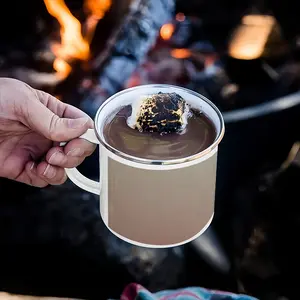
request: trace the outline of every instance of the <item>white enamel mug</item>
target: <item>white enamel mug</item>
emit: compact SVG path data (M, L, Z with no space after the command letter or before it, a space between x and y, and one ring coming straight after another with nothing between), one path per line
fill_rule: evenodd
M134 245L156 248L172 247L184 244L197 238L207 229L213 219L214 211L216 172L218 145L224 136L224 123L221 113L214 104L204 97L192 91L179 87L160 84L162 85L144 85L124 90L112 96L102 104L95 117L95 129L89 130L80 137L99 145L100 157L100 183L84 177L76 168L66 170L68 176L71 181L82 189L100 196L100 214L107 228L118 237ZM130 104L136 99L147 94L154 94L159 92L175 92L181 96L194 107L202 111L214 124L216 131L216 137L212 145L199 153L184 158L168 160L151 160L132 156L115 149L106 142L103 132L104 125L107 120L117 109Z

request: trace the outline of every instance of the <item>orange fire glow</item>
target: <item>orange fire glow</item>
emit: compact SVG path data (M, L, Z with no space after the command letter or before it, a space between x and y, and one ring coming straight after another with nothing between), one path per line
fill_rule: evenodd
M49 13L55 18L56 18L60 25L60 31L61 43L52 46L52 50L56 57L53 67L61 79L66 78L72 70L72 68L68 62L73 59L82 60L87 60L90 55L90 49L89 45L93 36L94 31L98 22L104 15L111 5L111 0L86 0L85 7L88 12L85 37L82 34L82 28L81 24L72 14L63 0L43 0Z
M248 60L257 59L263 54L265 46L270 35L276 22L274 18L270 16L258 15L248 15L243 17L242 23L236 30L231 40L229 47L229 54L233 57L239 59Z
M112 0L85 0L84 4L84 8L88 16L87 20L86 21L86 38L90 43L92 39L95 31L95 29L99 21L100 20L104 17L105 13L110 9L112 4Z
M161 27L160 31L160 35L163 40L169 40L172 36L174 32L175 29L173 24L169 23L166 24L165 24Z
M191 56L191 51L188 49L184 49L184 48L182 49L172 49L171 52L171 56L178 59L183 59L187 58Z

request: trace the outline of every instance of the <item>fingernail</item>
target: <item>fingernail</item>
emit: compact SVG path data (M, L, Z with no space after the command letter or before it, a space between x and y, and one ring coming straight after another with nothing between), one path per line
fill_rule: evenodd
M48 177L46 178L51 179L55 177L56 173L56 172L55 168L48 164L43 174L43 176Z
M78 148L75 148L71 150L67 153L67 156L76 157L81 156L85 153L84 152L82 149Z
M48 161L51 164L61 163L64 158L64 154L61 151L57 151L53 153L50 157Z
M32 162L31 167L30 165L30 170L34 170L33 169L35 165L35 162Z
M82 127L88 122L89 122L90 119L85 117L81 118L75 119L69 119L68 122L68 126L73 129L76 129Z

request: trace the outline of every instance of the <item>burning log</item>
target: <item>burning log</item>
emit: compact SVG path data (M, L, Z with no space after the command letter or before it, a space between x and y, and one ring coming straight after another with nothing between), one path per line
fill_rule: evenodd
M122 89L129 78L134 71L141 63L146 55L154 44L159 33L160 27L170 19L174 10L174 0L136 0L131 5L128 13L121 25L117 28L108 41L105 50L91 62L91 66L96 79L93 84L96 88L91 94L90 87L87 91L84 87L80 96L85 98L80 106L89 113L93 115L98 107L108 96L113 94ZM74 95L71 96L73 104L74 104ZM69 100L67 96L66 103ZM93 82L93 75L91 79Z
M85 14L85 21L81 22L77 13L66 5L65 1L61 0L50 1L44 0L44 9L50 18L58 27L57 34L53 36L61 37L55 42L48 36L41 42L43 49L36 56L33 52L32 59L26 65L16 63L7 67L3 66L0 75L13 77L25 81L36 88L43 89L67 102L80 107L95 107L91 112L98 108L99 104L110 95L123 88L128 79L144 58L154 44L161 28L173 16L174 6L174 0L132 0L123 1L99 0L95 1L85 0L83 10L80 14ZM80 106L81 98L86 100ZM79 85L79 90L75 87Z
M0 49L6 55L0 60L1 70L0 75L13 77L26 82L36 88L44 89L50 92L49 89L53 90L57 84L62 83L69 75L73 70L73 65L79 62L84 62L89 60L91 56L91 52L90 45L92 41L96 27L99 22L111 8L112 0L84 0L83 7L80 6L72 9L68 7L64 0L44 0L44 4L35 5L34 14L27 18L29 22L32 18L36 17L37 21L32 30L27 33L31 39L27 38L29 40L30 48L23 46L25 49L19 46L16 47L13 43L4 49Z

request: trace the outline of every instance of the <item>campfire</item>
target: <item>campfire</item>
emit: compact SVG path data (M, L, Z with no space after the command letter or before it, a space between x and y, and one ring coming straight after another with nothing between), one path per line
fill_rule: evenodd
M297 90L300 85L298 70L300 66L282 36L281 28L274 16L257 13L242 15L239 22L219 43L215 41L220 37L209 32L201 15L189 12L179 11L172 1L142 0L113 1L109 0L85 0L78 2L59 0L43 0L43 6L51 29L45 37L40 47L29 60L35 61L35 66L24 66L19 63L0 66L0 75L18 78L34 86L45 90L66 101L78 106L92 115L107 97L124 88L149 83L163 83L183 86L199 92L213 101L221 110L226 111L269 101ZM226 46L220 47L223 42Z
M38 37L40 41L35 43L32 48L33 54L24 53L27 59L35 62L28 66L22 61L21 63L15 59L10 59L10 53L5 53L5 60L10 61L10 68L5 64L1 66L0 71L2 76L8 76L17 78L23 80L36 87L52 91L72 73L78 64L83 70L88 67L87 64L93 57L91 46L97 26L99 23L112 8L112 0L84 0L79 8L75 6L76 2L67 1L70 6L76 8L71 11L67 4L64 0L44 0L42 6L36 8L37 16L32 16L28 14L28 18L35 18L36 24L35 31L40 33ZM17 52L20 50L13 47L13 51Z
M214 102L227 116L261 103L265 103L300 90L300 68L299 43L293 46L284 39L283 25L276 16L258 10L238 11L237 7L245 2L234 2L234 7L225 8L227 1L217 1L219 6L209 11L200 6L206 1L192 0L38 0L30 6L24 1L19 1L17 10L13 1L4 1L3 16L0 20L3 29L0 33L0 76L13 77L24 81L82 109L93 116L102 102L121 89L149 83L163 83L183 86L201 93ZM101 228L98 213L98 200L91 195L81 194L72 186L64 185L56 188L39 190L34 196L26 194L24 202L18 200L24 199L25 191L4 181L3 188L12 196L3 201L2 210L3 229L2 242L8 245L2 256L2 263L8 261L3 268L6 280L19 281L21 286L31 281L42 290L40 279L46 275L42 271L76 266L76 272L71 269L69 273L59 272L47 281L52 294L62 281L64 291L76 291L80 297L83 286L87 293L105 293L99 287L99 282L91 283L102 272L109 276L102 277L117 279L122 276L110 265L103 271L102 259L109 262L105 255L99 255ZM238 183L260 173L266 162L273 165L283 158L291 142L299 136L298 123L300 107L287 107L286 103L299 99L299 95L278 99L276 112L257 109L259 118L249 118L246 113L230 122L225 118L226 134L218 152L218 181L220 199L216 200L215 225L222 238L230 243L236 228L232 230L232 213L244 219L244 215L250 211L247 203L250 199L248 189L244 194L245 198L233 198ZM108 238L106 246L113 258L121 259L116 263L128 266L129 273L139 281L143 280L160 289L176 284L184 261L181 250L159 251L158 259L151 265L153 252L141 251L132 256L132 249ZM213 287L228 288L226 280L211 276L189 256L187 261L195 272L189 276L193 282L183 282L182 286L200 284L210 288L210 277ZM71 257L57 255L56 265L43 257L55 257L56 237L62 233L69 244ZM81 170L89 179L99 175L98 165L99 159L96 153L86 161ZM29 262L24 274L16 272L10 278L8 270L20 270L20 262ZM208 261L214 260L200 247L206 244L202 240L195 249ZM50 252L46 252L38 246L49 238ZM42 264L34 271L32 262L40 256ZM215 242L207 235L203 238L219 252ZM22 243L33 253L30 260L22 247ZM65 223L57 222L57 216L66 216ZM245 251L244 262L252 262L251 258ZM261 243L254 230L253 237ZM289 7L288 14L291 20L290 13L294 13ZM107 284L109 297L111 292Z

